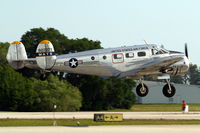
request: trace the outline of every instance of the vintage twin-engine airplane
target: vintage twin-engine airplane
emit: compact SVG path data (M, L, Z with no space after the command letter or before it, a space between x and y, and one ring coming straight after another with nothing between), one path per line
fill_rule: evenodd
M56 55L52 44L49 40L45 40L40 42L37 48L36 53L36 58L27 58L27 56L24 45L18 41L13 42L10 46L7 55L7 59L10 65L15 69L20 69L24 67L35 69L39 69L45 71L54 71L72 73L94 75L111 77L109 76L115 76L119 78L126 77L131 77L137 79L141 79L136 89L137 94L142 97L146 96L148 93L148 88L143 82L143 77L148 75L155 76L159 79L165 79L167 83L163 88L163 94L167 97L173 97L176 91L174 86L170 82L170 75L179 75L184 74L188 71L189 65L188 54L187 49L187 45L185 45L185 54L180 52L173 51L169 51L154 44L137 45L125 47L112 48L92 50L81 52L67 54L61 55Z

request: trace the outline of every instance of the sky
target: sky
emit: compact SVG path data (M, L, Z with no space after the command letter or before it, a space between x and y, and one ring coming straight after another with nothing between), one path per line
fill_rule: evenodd
M143 44L145 39L150 44L162 44L166 49L184 52L184 44L187 43L188 45L189 58L191 63L200 66L200 61L199 57L200 51L200 0L0 0L0 42L12 42L16 40L20 40L22 35L31 29L41 27L45 29L51 27L55 28L70 39L81 38L85 37L92 40L96 40L100 41L102 46L105 48Z

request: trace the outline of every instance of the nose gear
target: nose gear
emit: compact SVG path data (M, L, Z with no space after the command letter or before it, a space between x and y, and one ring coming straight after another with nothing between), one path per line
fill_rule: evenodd
M166 79L167 84L163 87L163 95L169 98L174 96L176 92L176 90L174 86L175 85L170 84L170 83L169 79Z

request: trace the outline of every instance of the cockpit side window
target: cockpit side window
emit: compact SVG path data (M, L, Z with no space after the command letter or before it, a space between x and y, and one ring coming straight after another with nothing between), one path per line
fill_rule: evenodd
M167 53L167 51L162 49L158 49L154 48L153 50L152 48L152 55L156 55L163 54Z

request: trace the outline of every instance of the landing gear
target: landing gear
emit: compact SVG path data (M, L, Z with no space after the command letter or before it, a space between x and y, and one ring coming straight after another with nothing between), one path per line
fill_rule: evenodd
M40 80L44 81L44 79L45 81L47 77L45 71L42 71L41 69L40 74Z
M148 94L148 90L149 90L147 86L140 80L140 82L138 86L136 88L136 92L138 96L143 97L147 95Z
M170 79L166 79L167 84L165 84L162 91L164 96L169 98L174 96L176 92L176 90L173 84L170 84ZM140 78L140 80L138 86L136 88L136 92L138 96L143 97L144 97L148 94L149 90L147 86L147 85L144 84Z
M163 95L169 98L174 96L176 92L176 91L175 87L171 84L170 85L169 79L166 79L167 83L163 88Z

